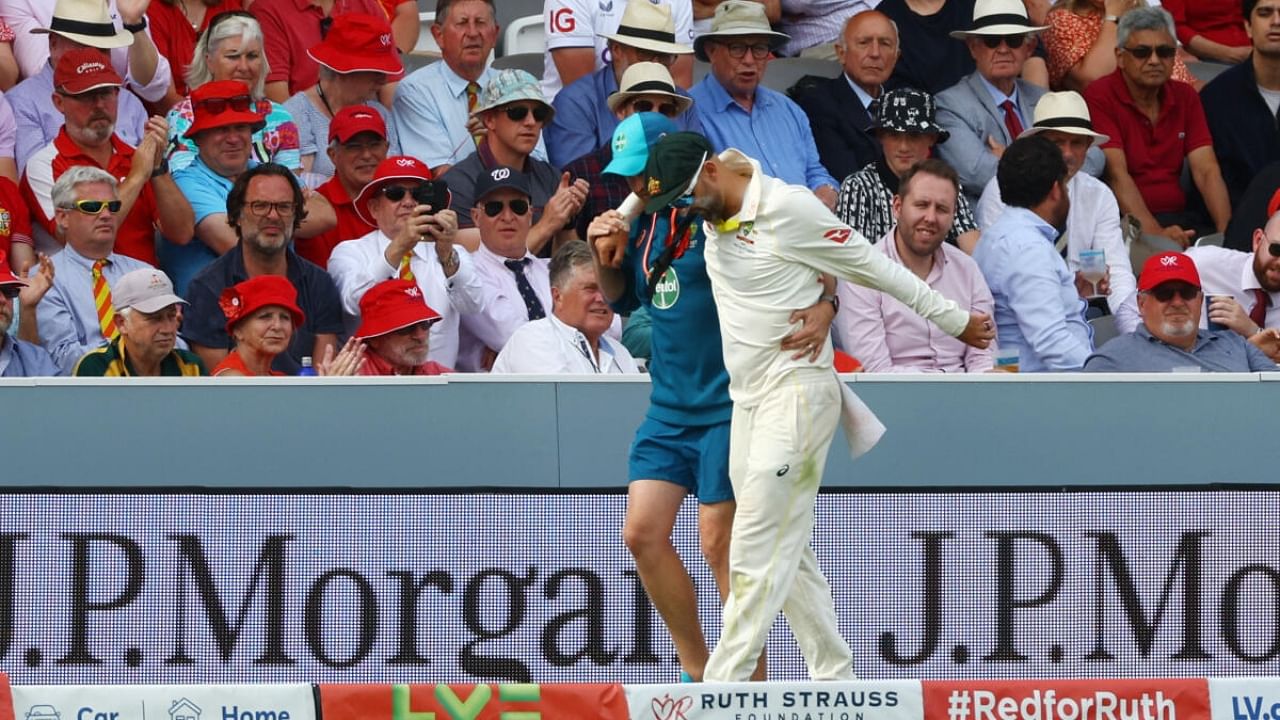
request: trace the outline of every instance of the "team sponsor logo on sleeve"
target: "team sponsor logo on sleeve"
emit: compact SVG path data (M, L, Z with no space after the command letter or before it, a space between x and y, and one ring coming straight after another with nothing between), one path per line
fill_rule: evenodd
M850 228L834 228L824 233L824 237L838 244L847 244L852 232Z

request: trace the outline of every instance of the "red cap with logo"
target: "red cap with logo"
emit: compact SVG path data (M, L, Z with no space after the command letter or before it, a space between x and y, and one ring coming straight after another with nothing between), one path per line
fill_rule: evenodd
M386 74L391 81L403 76L404 68L393 40L392 30L386 19L362 13L344 13L333 18L332 24L322 41L306 51L312 59L340 74L359 72L377 72Z
M20 288L28 285L27 281L14 275L7 260L7 255L4 250L0 250L0 288Z
M1164 252L1149 257L1145 263L1139 277L1139 291L1148 291L1166 282L1179 281L1187 283L1197 288L1201 287L1200 279L1195 265L1190 256L1180 252Z
M365 339L383 335L424 322L432 324L441 320L441 316L427 304L419 287L411 280L391 279L380 283L369 289L360 300L361 323L355 334L356 338Z
M434 179L430 169L425 163L413 157L403 156L389 156L378 165L370 182L366 184L354 201L354 208L362 220L371 225L377 226L376 221L369 212L367 206L372 197L382 186L397 180L427 181Z
M105 87L119 87L123 85L123 81L111 64L109 56L100 49L89 47L84 47L68 51L62 55L54 71L54 87L66 94L76 95Z
M378 111L367 105L355 105L344 107L335 113L329 125L329 141L347 142L352 137L362 132L373 132L381 138L386 139L387 133L385 122Z

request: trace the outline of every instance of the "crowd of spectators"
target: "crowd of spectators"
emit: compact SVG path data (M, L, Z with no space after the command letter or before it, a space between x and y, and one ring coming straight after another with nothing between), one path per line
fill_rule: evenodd
M1273 370L1280 347L1280 0L707 0L544 0L545 62L540 75L492 64L503 29L495 0L437 0L430 30L440 59L407 72L420 29L416 2L398 0L0 0L0 376L95 375L439 374L453 372L627 373L643 370L649 347L644 306L621 318L605 300L585 236L592 219L642 188L643 160L626 141L679 130L699 132L717 152L735 147L771 176L805 188L891 259L966 308L992 314L999 332L996 351L968 349L882 293L840 284L833 341L869 372L988 372L1013 352L1021 370ZM770 63L799 55L830 70L787 87L771 81ZM642 216L628 242L679 244L674 219ZM1119 336L1095 343L1095 330L1111 327Z

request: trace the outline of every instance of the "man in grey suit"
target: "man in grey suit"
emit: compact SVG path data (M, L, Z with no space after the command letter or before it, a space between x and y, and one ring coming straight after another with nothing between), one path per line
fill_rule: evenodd
M969 202L976 205L984 187L995 175L998 162L1006 146L1032 124L1035 105L1046 91L1019 78L1024 66L1034 49L1037 33L1047 28L1031 25L1022 0L976 0L971 28L950 33L954 37L964 40L978 69L938 95L938 122L950 135L949 143L937 146L941 156L956 169ZM1084 170L1095 177L1101 172L1104 162L1100 151L1093 147L1086 159Z

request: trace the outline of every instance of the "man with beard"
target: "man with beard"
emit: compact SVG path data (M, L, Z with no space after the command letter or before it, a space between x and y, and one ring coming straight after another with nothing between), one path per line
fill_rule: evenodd
M935 158L919 162L905 172L892 206L897 222L876 247L895 262L907 268L932 288L963 308L990 315L993 311L993 298L975 261L958 248L943 241L949 236L961 195L958 176L948 164ZM887 294L844 281L838 286L842 310L832 323L838 345L861 362L866 372L986 372L993 366L991 349L971 347L948 335Z
M157 264L155 238L156 228L171 242L182 246L192 239L194 223L191 206L170 175L163 156L167 140L167 123L158 115L147 120L145 134L136 149L115 133L122 79L112 67L106 54L95 48L80 48L62 54L54 72L51 102L65 120L54 139L32 155L22 176L21 191L45 235L36 242L47 244L54 235L54 208L51 196L52 185L69 167L87 165L103 168L119 179L118 193L122 204L115 251L153 265Z
M1276 330L1261 331L1248 341L1235 332L1218 332L1200 329L1202 287L1195 263L1186 253L1166 252L1148 258L1141 273L1137 303L1144 323L1136 331L1112 339L1086 360L1084 370L1090 372L1169 372L1184 367L1196 367L1209 372L1237 372L1276 371L1277 365L1256 345L1268 344L1274 347L1280 335Z
M999 347L1018 349L1021 371L1055 371L1079 369L1092 350L1092 331L1083 316L1087 303L1079 297L1074 276L1053 244L1065 225L1070 205L1066 183L1067 169L1061 150L1045 137L1034 135L1017 139L1004 150L996 174L1002 198L1009 209L985 231L974 255L994 298Z
M1276 191L1268 206L1268 220L1264 227L1255 229L1252 237L1253 249L1252 253L1211 246L1190 248L1187 253L1195 262L1203 280L1208 310L1201 322L1203 327L1209 322L1220 324L1249 339L1264 328L1280 328L1280 191Z
M235 344L225 328L227 320L218 302L223 290L251 278L263 275L285 276L297 291L297 301L305 316L304 324L295 328L289 350L276 356L272 368L288 375L297 375L303 357L324 358L328 347L336 353L338 336L343 333L342 309L336 286L325 271L296 254L290 241L308 213L300 186L290 170L278 164L266 163L242 172L232 186L226 200L226 220L238 238L238 243L198 274L191 282L187 295L189 305L181 332L208 368L215 368Z
M399 279L391 279L379 283L364 294L360 301L361 324L354 336L365 342L367 347L366 360L359 373L363 375L438 375L450 372L449 368L428 360L430 327L441 320L441 316L426 304L421 291L413 281Z

